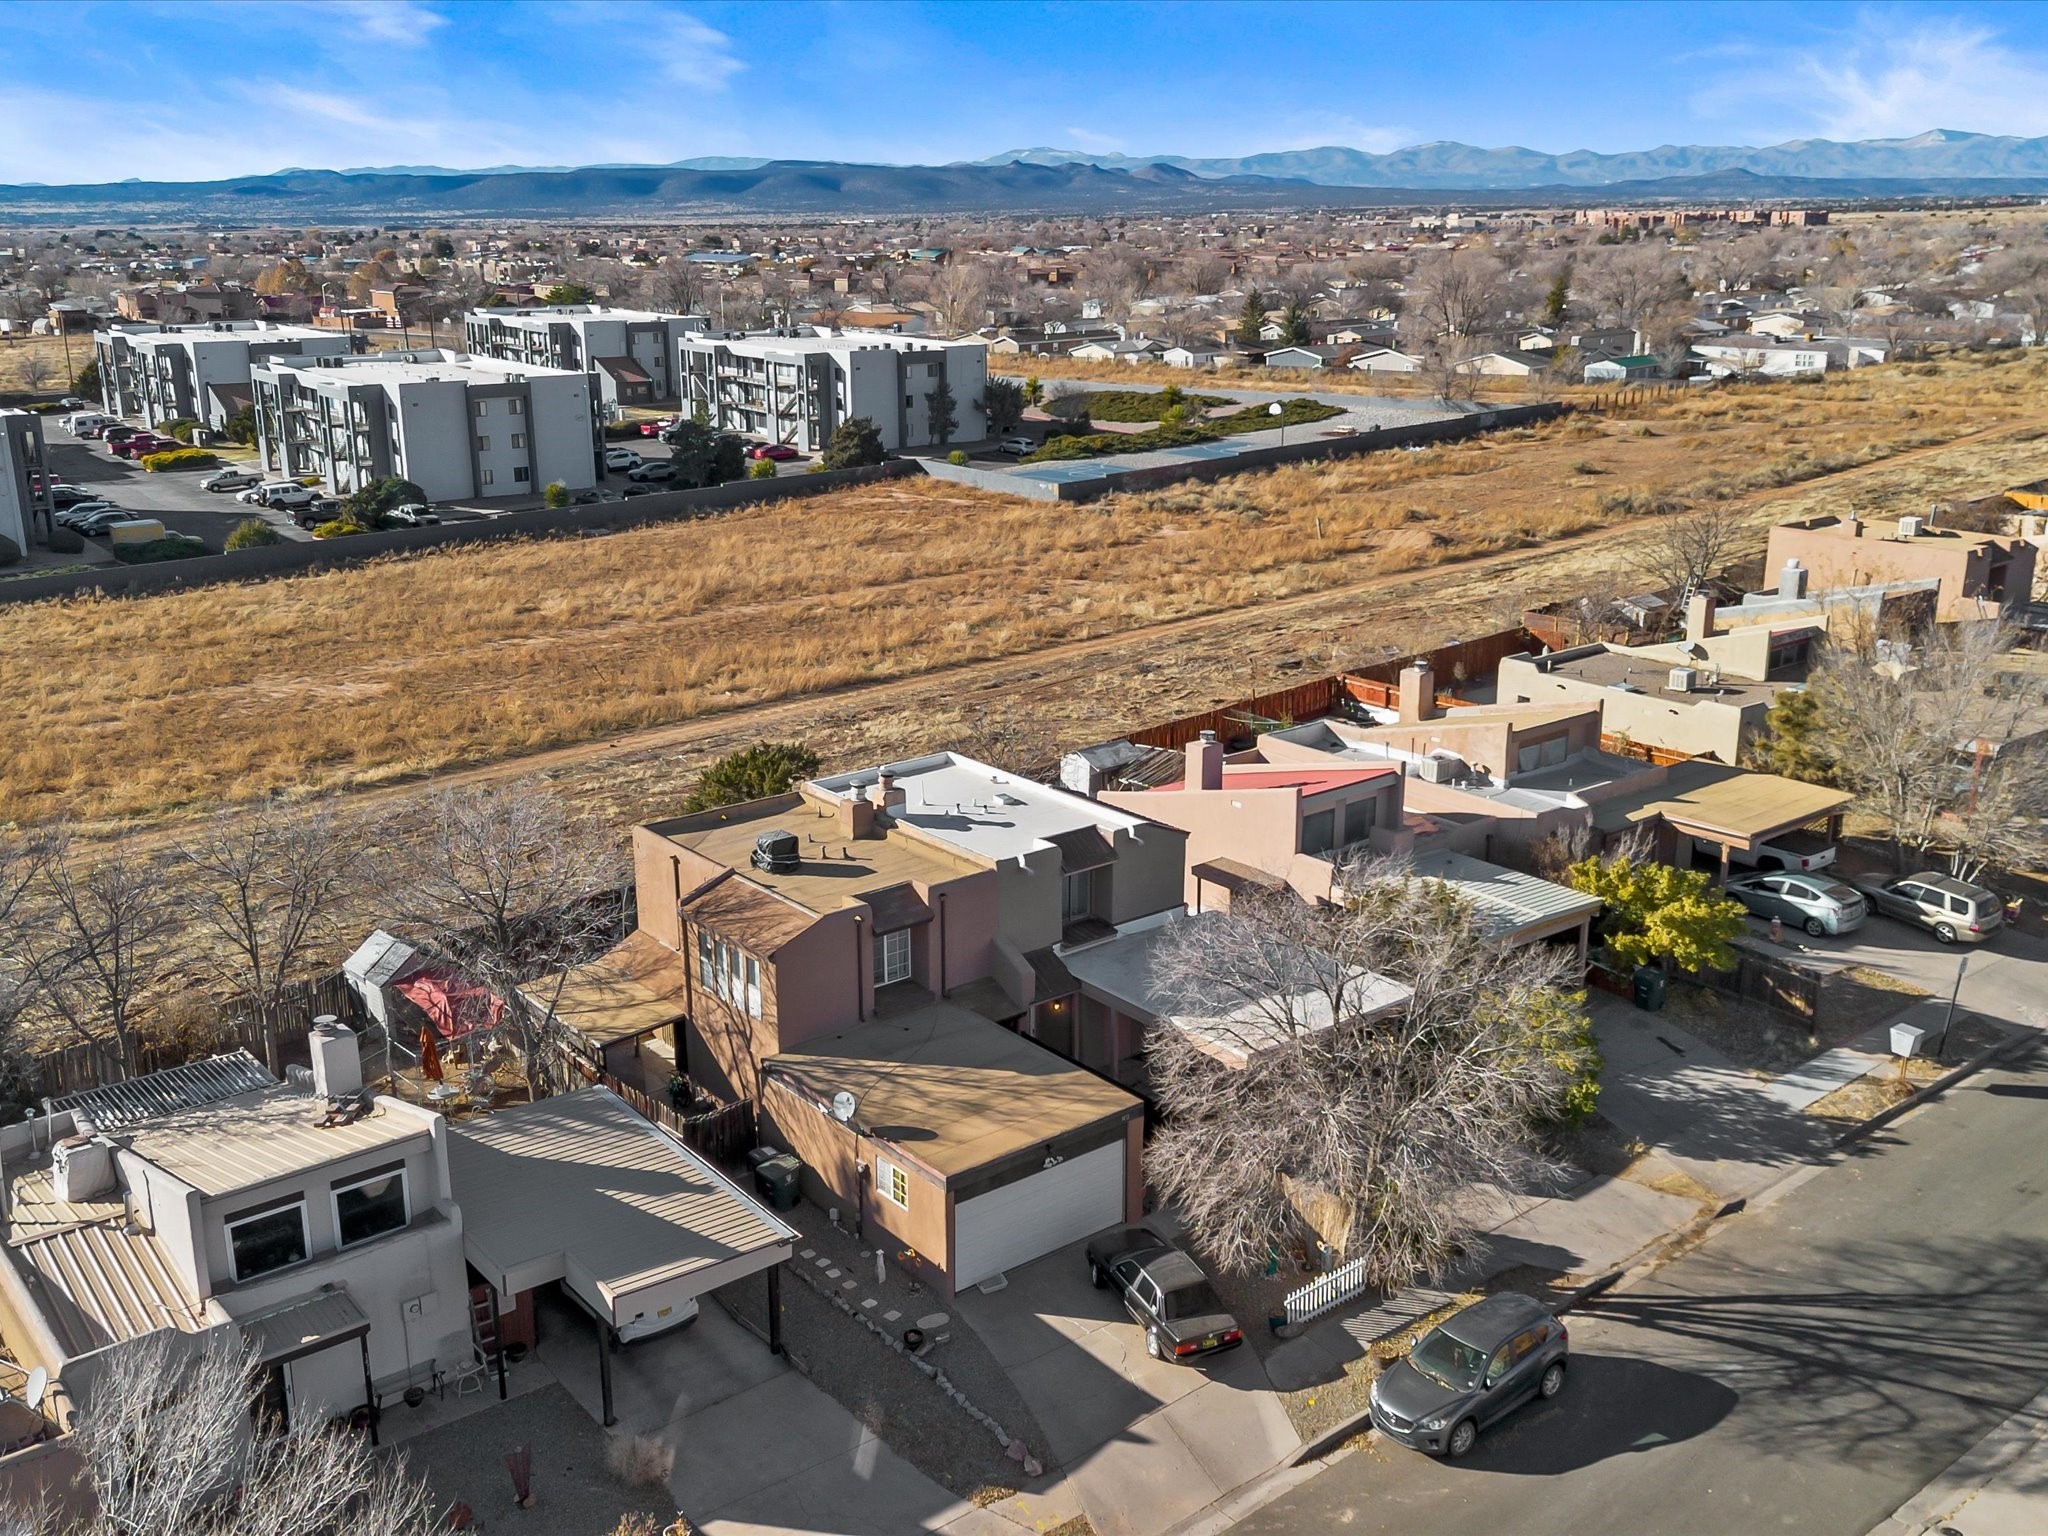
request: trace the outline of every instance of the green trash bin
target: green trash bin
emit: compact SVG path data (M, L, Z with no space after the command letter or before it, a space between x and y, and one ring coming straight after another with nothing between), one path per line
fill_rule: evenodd
M761 1147L748 1153L757 1192L762 1200L774 1210L786 1211L794 1208L800 1197L800 1160L793 1154L780 1152L773 1148Z
M1660 969L1645 964L1636 968L1633 974L1633 1001L1638 1008L1647 1011L1659 1011L1664 1006L1666 989L1666 977Z

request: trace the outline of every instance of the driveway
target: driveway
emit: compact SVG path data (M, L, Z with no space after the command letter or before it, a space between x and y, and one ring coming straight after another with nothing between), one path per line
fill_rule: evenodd
M1752 923L1747 943L1760 952L1778 954L1818 971L1860 966L1897 978L1945 999L1955 987L1959 965L1964 965L1960 1006L2009 1023L2043 1024L2042 1010L2048 1007L2048 943L2035 936L2003 928L1981 944L1942 945L1930 932L1895 919L1873 914L1854 934L1840 937L1788 933L1782 945L1772 945L1762 924Z
M1097 1291L1088 1281L1082 1244L1077 1244L1009 1273L1007 1288L990 1296L971 1289L956 1298L955 1311L976 1329L1030 1406L1099 1536L1156 1536L1273 1467L1300 1443L1255 1351L1241 1346L1201 1368L1152 1361L1146 1353L1144 1335L1107 1291Z

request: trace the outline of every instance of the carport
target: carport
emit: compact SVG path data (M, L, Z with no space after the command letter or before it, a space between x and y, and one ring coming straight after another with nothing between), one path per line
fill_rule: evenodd
M1855 798L1849 793L1772 774L1754 772L1701 759L1672 764L1661 783L1593 804L1593 826L1608 841L1641 826L1669 829L1670 839L1660 838L1660 855L1685 868L1692 862L1677 840L1685 837L1718 855L1720 881L1728 879L1731 850L1747 851L1786 834L1823 825L1830 840L1839 839L1842 812Z
M645 1119L607 1089L592 1087L447 1126L451 1189L463 1217L465 1257L493 1288L492 1305L554 1281L599 1324L604 1423L614 1424L610 1359L623 1327L656 1326L683 1304L750 1274L768 1273L770 1352L780 1354L779 1266L789 1256L797 1234L675 1137ZM499 1354L500 1394L504 1395L503 1353Z

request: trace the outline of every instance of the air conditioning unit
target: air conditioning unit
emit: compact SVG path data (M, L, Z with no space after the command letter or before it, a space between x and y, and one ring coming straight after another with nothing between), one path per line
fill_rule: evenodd
M1459 782L1468 777L1470 771L1463 759L1454 753L1436 752L1422 758L1416 764L1416 776L1426 782L1442 784Z
M1673 692L1688 693L1694 689L1698 682L1699 674L1696 669L1689 667L1675 667L1670 669L1668 680L1668 689Z
M1901 516L1898 522L1898 534L1901 539L1908 540L1915 538L1923 531L1925 524L1921 516Z

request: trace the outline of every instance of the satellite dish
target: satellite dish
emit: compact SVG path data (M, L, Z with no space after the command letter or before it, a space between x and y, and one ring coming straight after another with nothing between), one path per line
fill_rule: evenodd
M834 1118L843 1124L850 1124L857 1110L858 1105L856 1097L851 1092L842 1090L834 1094L831 1103L831 1112Z
M24 1402L32 1409L39 1408L48 1387L48 1373L45 1368L38 1366L30 1371L26 1384Z

